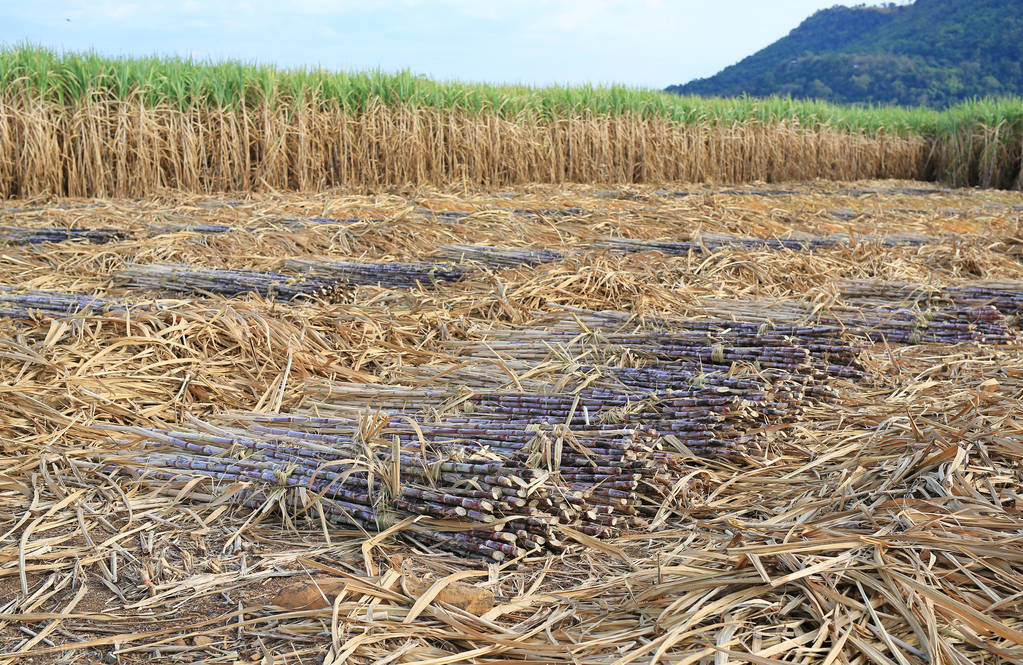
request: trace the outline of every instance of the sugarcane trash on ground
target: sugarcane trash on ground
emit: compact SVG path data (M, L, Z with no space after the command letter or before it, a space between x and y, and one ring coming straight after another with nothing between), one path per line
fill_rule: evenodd
M493 192L410 188L381 192L191 196L172 192L134 201L5 201L5 224L18 229L111 230L103 239L42 233L31 244L0 234L0 551L4 609L0 637L6 656L31 661L324 662L469 662L1005 662L1023 660L1021 506L1023 364L1019 314L1023 285L1019 194L874 181L746 186L635 187L543 186Z

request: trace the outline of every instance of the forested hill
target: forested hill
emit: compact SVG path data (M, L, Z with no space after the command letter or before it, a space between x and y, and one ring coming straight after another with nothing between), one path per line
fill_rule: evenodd
M984 96L1023 95L1023 0L918 0L910 5L836 7L817 12L782 39L711 77L667 88L672 93L720 96L750 95L754 96L787 95L846 103L864 102L943 107L970 98Z

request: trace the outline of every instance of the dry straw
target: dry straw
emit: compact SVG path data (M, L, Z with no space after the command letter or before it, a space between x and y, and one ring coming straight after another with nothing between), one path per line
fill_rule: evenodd
M1018 193L917 190L875 182L790 188L768 199L694 187L678 198L647 187L544 187L457 196L442 190L404 190L400 196L273 195L221 205L182 195L61 208L30 202L7 205L7 223L23 228L113 227L139 232L165 220L185 226L97 245L68 242L3 248L0 277L15 312L0 325L0 662L143 661L237 663L900 663L997 663L1023 660L1021 506L1023 364L1017 339L947 344L907 339L866 344L861 330L835 325L824 340L783 326L811 329L857 311L847 279L870 279L869 302L925 311L928 303L888 282L927 284L929 293L979 280L1020 281ZM562 552L511 556L485 567L434 545L468 526L421 516L383 521L381 531L338 524L316 492L274 481L140 479L117 469L138 465L145 431L277 428L289 417L332 418L329 424L357 431L351 457L387 459L439 435L440 419L509 403L469 395L524 393L523 408L557 405L568 422L585 421L593 391L663 377L661 370L684 359L650 357L651 335L685 325L717 335L715 318L753 321L766 351L803 345L816 356L856 363L858 374L815 374L819 399L802 399L797 418L773 420L742 414L761 450L745 457L697 454L677 435L657 441L678 466L647 524L604 539L559 523ZM459 283L395 288L359 285L352 301L201 295L153 301L114 279L124 266L169 263L276 272L290 256L412 262L451 244L547 249L571 257L530 267L476 268ZM843 233L850 243L811 251L768 250L754 243L678 257L650 251L614 257L591 249L599 237L671 242L682 230L766 238ZM715 376L677 373L703 387L753 390L772 370L737 362ZM410 464L363 464L394 497L413 483ZM893 226L936 239L918 247L854 242ZM585 216L557 218L494 213L499 208L584 208ZM722 342L688 348L713 365L737 350ZM408 397L418 418L387 421L377 412ZM328 215L382 220L349 224L279 223ZM474 213L451 222L408 212L426 208ZM552 467L554 447L534 446L532 462ZM232 230L211 235L187 230L191 224L226 224ZM67 311L98 297L113 306ZM798 396L805 384L792 381L776 391ZM841 220L826 212L840 207L856 213ZM337 422L361 410L358 424Z
M0 150L11 158L0 162L0 197L52 194L72 196L140 196L168 187L193 192L273 190L310 190L342 185L378 188L422 183L498 186L532 183L752 182L814 179L911 178L920 174L928 152L924 139L883 134L874 136L822 126L805 127L796 122L708 121L682 125L668 118L578 112L545 121L528 112L512 117L376 104L358 113L325 109L309 104L286 107L268 106L230 110L196 107L184 110L129 101L86 101L69 107L25 97L0 102Z

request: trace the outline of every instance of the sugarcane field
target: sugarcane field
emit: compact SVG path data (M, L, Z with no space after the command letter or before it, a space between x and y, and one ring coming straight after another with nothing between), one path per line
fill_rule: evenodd
M53 663L1009 663L1023 658L1023 318L1023 193L904 180L810 181L773 184L430 186L207 194L167 190L134 198L19 197L1 202L0 242L0 662Z

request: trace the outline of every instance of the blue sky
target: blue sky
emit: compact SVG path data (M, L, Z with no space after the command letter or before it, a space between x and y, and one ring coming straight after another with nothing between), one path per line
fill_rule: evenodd
M837 0L522 0L518 2L488 2L484 0L381 0L372 3L343 0L205 0L93 0L0 0L0 43L11 44L24 41L67 50L93 49L109 55L175 54L217 59L231 58L290 66L322 66L332 69L407 69L433 78L535 84L560 83L619 83L656 88L710 75L778 39L816 10L836 4Z

